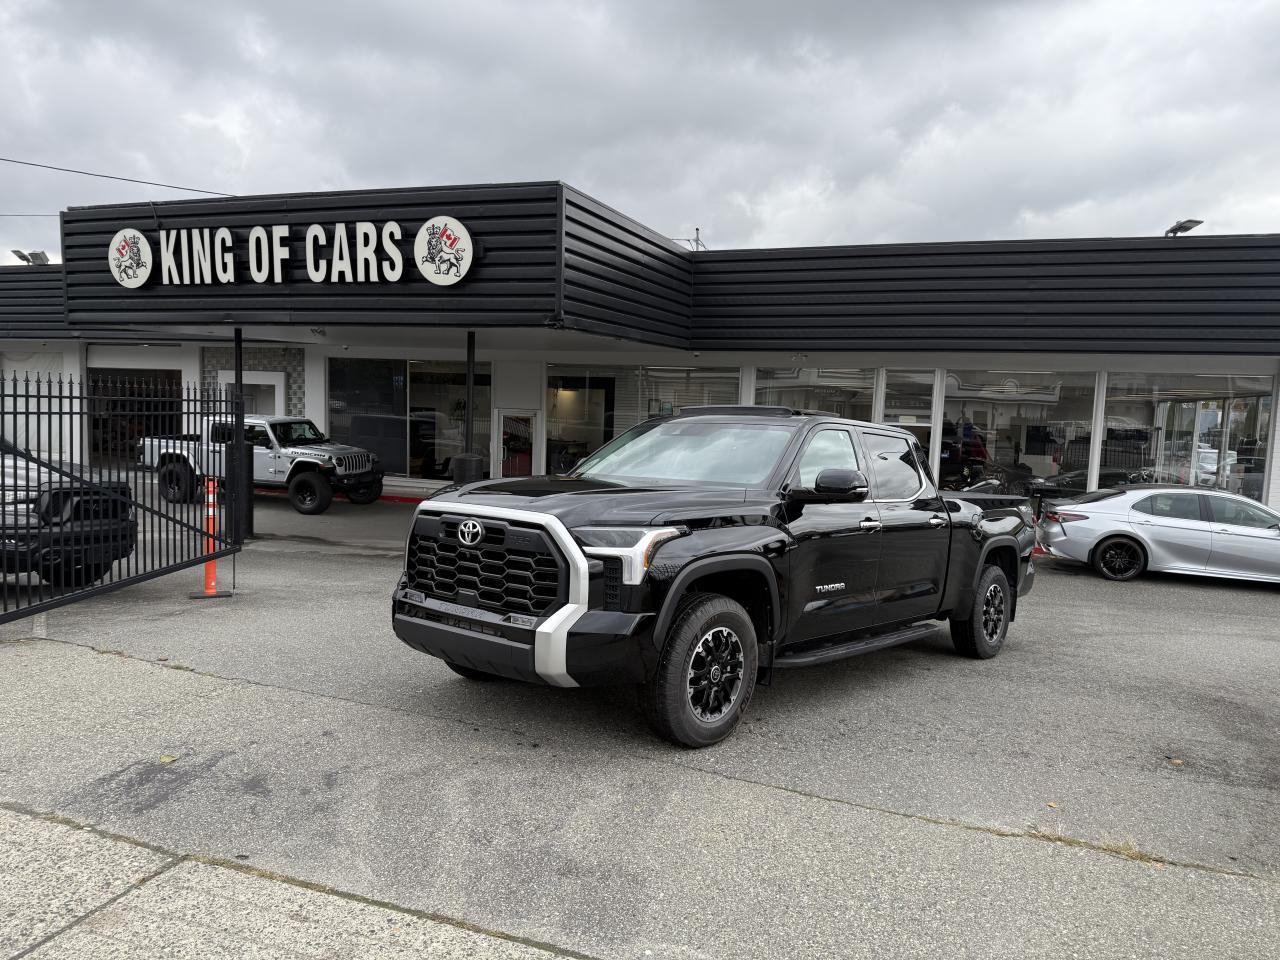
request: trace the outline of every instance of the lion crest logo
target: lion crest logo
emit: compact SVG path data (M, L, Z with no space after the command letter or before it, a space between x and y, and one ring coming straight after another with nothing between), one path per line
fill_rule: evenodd
M108 264L116 281L126 288L135 289L143 285L150 275L152 259L150 244L140 230L130 227L125 227L116 233L108 247Z
M427 221L418 232L414 246L415 259L422 275L429 281L438 285L450 285L460 280L468 271L471 263L473 246L468 230L453 216L437 216Z

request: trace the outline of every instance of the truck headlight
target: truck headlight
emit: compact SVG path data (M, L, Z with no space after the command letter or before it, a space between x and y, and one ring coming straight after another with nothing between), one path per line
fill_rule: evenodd
M666 540L682 535L686 531L673 527L580 527L572 530L574 537L582 546L587 555L600 558L615 557L621 559L623 582L629 585L637 585L643 580L655 551Z

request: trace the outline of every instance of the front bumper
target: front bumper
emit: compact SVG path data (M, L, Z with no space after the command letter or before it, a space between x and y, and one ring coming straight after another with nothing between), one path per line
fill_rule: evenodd
M539 645L549 643L559 611L539 620L438 601L400 585L393 594L393 628L397 636L410 647L452 663L504 677L540 684L595 686L638 683L646 678L651 659L653 615L589 609L575 619L564 636L565 673L568 679L540 669Z
M380 469L373 469L362 473L350 474L340 474L333 472L328 474L330 485L336 489L350 489L368 486L383 480L384 471Z

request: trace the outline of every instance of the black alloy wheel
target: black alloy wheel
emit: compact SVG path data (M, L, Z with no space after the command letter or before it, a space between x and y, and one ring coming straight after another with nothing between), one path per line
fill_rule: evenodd
M296 475L289 483L288 491L290 503L300 514L313 515L324 513L332 503L333 493L332 487L326 478L318 472L308 471Z
M1130 538L1117 536L1105 540L1094 549L1093 566L1102 577L1114 581L1126 581L1138 576L1146 567L1146 556L1141 546Z
M179 463L169 463L160 468L157 479L160 495L166 501L172 503L187 503L194 499L196 485L194 473L187 465Z
M982 624L983 634L989 644L996 644L1002 640L1007 624L1007 603L1004 586L996 581L989 585L983 598Z
M745 660L740 637L726 626L716 626L701 637L690 660L687 676L689 703L695 717L704 723L716 723L734 706L741 688Z

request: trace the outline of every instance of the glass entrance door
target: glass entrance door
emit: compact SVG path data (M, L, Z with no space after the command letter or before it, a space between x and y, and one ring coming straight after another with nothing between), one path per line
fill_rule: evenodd
M521 477L544 473L545 469L542 462L544 444L541 415L538 411L523 409L502 409L495 411L494 422L498 427L492 434L491 463L495 465L493 477Z

